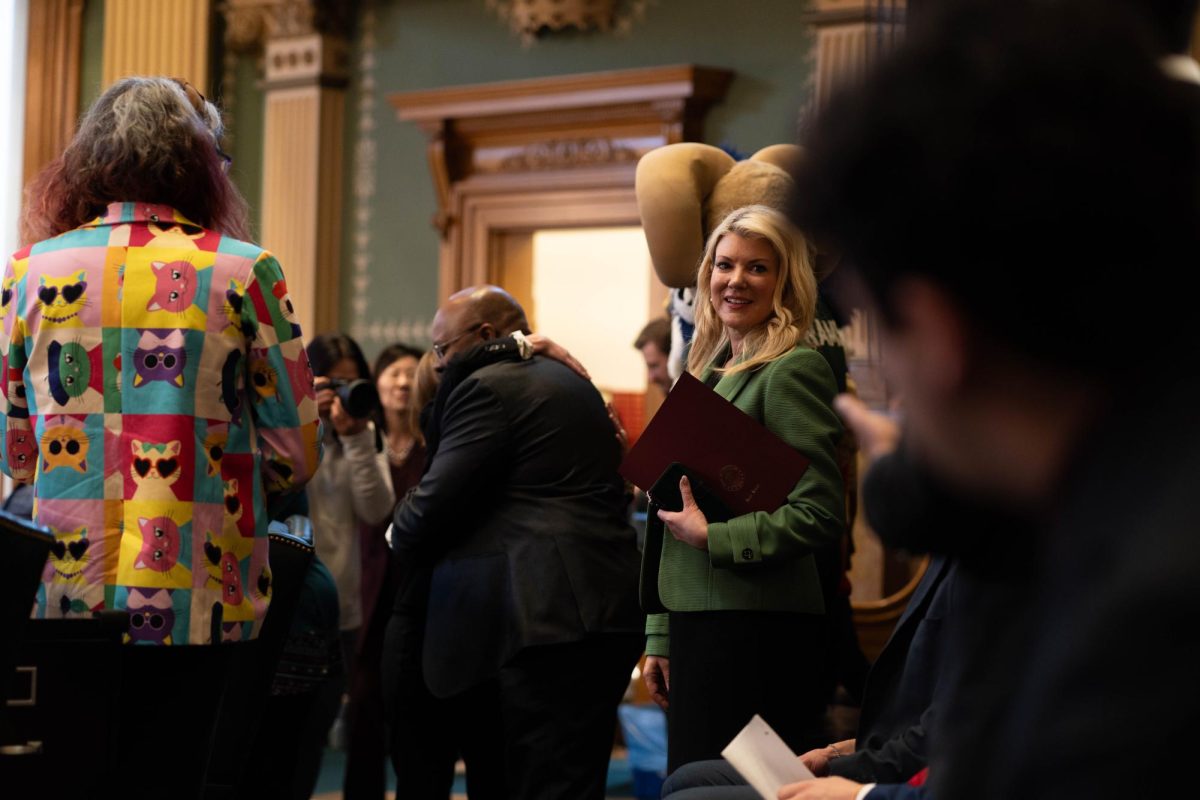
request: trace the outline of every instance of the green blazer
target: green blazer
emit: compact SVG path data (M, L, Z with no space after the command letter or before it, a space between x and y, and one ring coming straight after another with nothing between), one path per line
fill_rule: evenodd
M663 605L671 611L748 610L824 613L824 602L813 550L836 543L844 533L845 507L843 479L836 460L836 447L844 429L832 406L837 384L825 359L816 351L802 346L757 370L724 376L715 387L718 393L810 459L810 465L789 495L786 504L772 512L756 512L709 525L707 553L677 540L664 530L656 584ZM647 619L647 654L669 656L667 614L650 614ZM655 576L643 575L643 585L647 585ZM643 559L644 571L653 559ZM647 524L663 524L654 517Z

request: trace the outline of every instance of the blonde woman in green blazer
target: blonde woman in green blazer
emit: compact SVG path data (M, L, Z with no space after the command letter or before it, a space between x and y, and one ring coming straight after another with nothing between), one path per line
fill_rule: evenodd
M645 678L652 695L668 712L669 769L694 760L714 758L754 713L760 714L800 753L823 743L824 683L820 678L828 654L823 597L813 551L838 544L845 525L844 487L834 452L843 429L831 406L837 387L824 357L802 344L815 314L816 288L809 246L779 211L758 204L733 211L710 235L698 275L695 331L688 359L689 371L810 460L810 464L781 507L772 512L754 512L722 522L709 522L693 501L687 478L681 480L684 509L651 513L651 523L665 525L657 576L644 576L669 611L648 616Z

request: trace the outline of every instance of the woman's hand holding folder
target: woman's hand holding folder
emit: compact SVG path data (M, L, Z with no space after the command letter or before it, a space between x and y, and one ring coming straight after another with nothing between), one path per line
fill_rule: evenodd
M694 499L688 477L684 475L679 482L679 488L683 503L681 511L657 510L658 517L677 540L703 551L708 551L708 520Z

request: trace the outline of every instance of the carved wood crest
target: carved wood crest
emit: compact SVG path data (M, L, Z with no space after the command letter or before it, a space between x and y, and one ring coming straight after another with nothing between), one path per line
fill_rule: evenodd
M571 28L586 32L590 31L626 33L634 22L644 16L647 0L487 0L487 6L497 12L500 17L508 22L510 28L527 47L542 35Z

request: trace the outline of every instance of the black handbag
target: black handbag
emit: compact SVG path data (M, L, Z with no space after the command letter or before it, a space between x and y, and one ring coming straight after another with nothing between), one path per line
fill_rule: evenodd
M694 500L709 522L724 522L735 516L726 504L682 464L673 461L663 472L647 492L650 501L647 509L646 532L639 586L639 597L644 613L664 613L668 611L661 601L658 590L658 579L665 528L665 524L658 518L657 511L661 508L670 511L683 510L683 501L679 487L680 479L684 476L688 477Z

